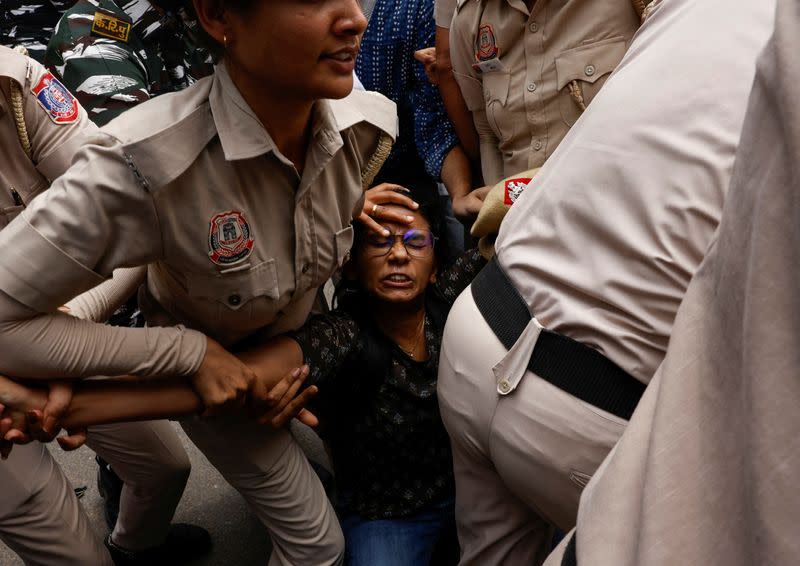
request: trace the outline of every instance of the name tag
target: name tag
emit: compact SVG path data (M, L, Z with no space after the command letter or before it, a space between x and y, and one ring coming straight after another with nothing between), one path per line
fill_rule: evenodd
M477 62L472 65L473 70L477 72L485 73L490 72L501 71L505 70L505 65L497 58Z
M98 35L128 43L131 24L120 19L96 10L94 17L92 28L92 32Z

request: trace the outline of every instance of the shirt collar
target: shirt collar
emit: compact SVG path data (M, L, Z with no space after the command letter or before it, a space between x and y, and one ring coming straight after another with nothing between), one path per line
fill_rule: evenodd
M280 159L285 160L267 131L234 84L224 63L215 65L213 84L209 96L210 107L226 160L247 159L270 152L275 153ZM320 100L315 104L312 116L312 132L313 142L319 144L332 156L343 144L340 132L363 120L363 116L353 105L341 105L338 101Z
M243 98L231 79L223 61L215 66L213 82L209 98L210 107L226 160L248 159L271 151L277 153L277 149L272 139L255 114Z

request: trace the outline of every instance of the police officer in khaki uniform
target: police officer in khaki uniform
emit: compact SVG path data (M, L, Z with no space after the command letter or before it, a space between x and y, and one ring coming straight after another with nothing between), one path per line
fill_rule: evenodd
M210 0L195 1L201 23L225 52L213 75L180 92L166 95L129 110L83 147L69 171L0 235L0 242L14 242L13 251L0 259L0 315L5 322L0 338L4 352L23 343L27 346L0 362L0 370L16 377L116 375L189 376L209 409L239 402L247 387L256 388L251 371L222 349L258 332L266 336L299 327L308 315L318 288L345 259L352 242L352 218L363 211L363 189L388 153L396 126L395 106L381 95L357 91L337 101L350 91L358 39L367 24L355 0L330 0L323 9L309 10L305 2L237 4L220 12ZM241 414L182 422L190 437L246 500L270 533L275 547L270 564L336 564L343 558L342 534L325 492L299 447L286 430L265 429ZM65 299L99 283L118 267L148 264L147 283L140 291L140 304L151 327L143 329L115 328L52 314ZM252 34L254 24L273 25L275 34ZM97 345L80 349L63 343L65 335L71 344Z
M556 2L548 0L459 0L449 33L450 54L454 73L473 118L480 140L480 160L485 184L493 185L504 178L524 170L540 167L556 148L620 61L641 20L630 0L572 0ZM438 7L440 20L446 5Z
M0 227L4 227L23 210L26 203L49 186L50 181L66 170L73 154L85 137L96 129L69 94L55 86L52 94L60 95L61 107L41 105L31 91L49 74L22 54L0 46L0 153L4 161L0 173ZM59 564L78 563L111 565L110 556L93 532L86 515L82 511L69 482L44 446L38 443L14 448L8 460L0 463L0 538L30 564Z
M530 186L511 207L496 242L496 256L456 302L446 326L440 363L439 396L442 416L452 440L456 482L456 508L463 564L529 564L544 560L550 546L549 524L566 530L574 526L581 490L621 435L645 387L665 355L677 308L712 238L721 214L758 55L770 32L775 2L737 4L672 0L657 6L640 30L617 71ZM641 97L641 85L660 85ZM671 81L662 81L668 69L675 69Z
M66 170L79 146L98 132L72 94L41 66L23 55L0 47L0 142L4 163L0 176L0 227L4 227ZM0 464L0 479L6 487L0 499L0 531L4 540L28 562L50 564L77 563L105 564L111 562L107 552L98 542L59 467L40 445L16 447L7 462ZM189 468L188 459L168 423L136 423L98 427L91 431L90 446L116 463L132 482L123 499L116 543L130 551L150 548L163 542L184 487ZM131 283L137 281L136 274L123 269L105 284L71 301L73 315L103 315L102 304L112 308L131 293ZM147 455L132 466L130 456L137 448L132 442L135 437L139 448L148 445Z
M778 0L774 36L761 55L720 228L681 305L664 362L650 384L625 433L582 494L576 530L548 560L546 565L657 566L716 564L734 566L797 564L800 551L796 517L800 516L800 492L796 487L800 456L800 350L797 345L800 334L800 248L797 152L800 135L797 101L800 72L795 55L800 47L800 10L796 1ZM657 9L675 13L678 5L694 4L697 21L713 22L731 3L720 1L699 3L670 0Z

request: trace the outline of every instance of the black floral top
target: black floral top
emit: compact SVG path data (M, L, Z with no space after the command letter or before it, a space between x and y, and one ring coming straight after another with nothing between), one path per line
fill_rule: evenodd
M426 293L425 331L428 359L420 362L413 360L396 345L380 333L370 319L337 309L328 314L314 316L299 330L290 335L301 345L305 360L311 369L309 380L319 385L318 408L322 423L322 433L331 446L339 491L347 496L342 506L366 519L392 518L408 516L453 496L454 484L449 440L440 417L436 392L439 353L446 314L459 294L471 281L485 262L476 250L470 250L439 272L437 281Z

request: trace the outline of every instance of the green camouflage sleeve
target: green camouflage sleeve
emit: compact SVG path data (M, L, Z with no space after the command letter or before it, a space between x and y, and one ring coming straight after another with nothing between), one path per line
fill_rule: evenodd
M86 109L90 117L97 125L102 126L126 110L150 98L148 87L148 70L137 50L130 43L91 34L96 7L87 2L78 2L74 7L65 13L49 43L44 62L75 95ZM132 35L128 41L136 41Z

